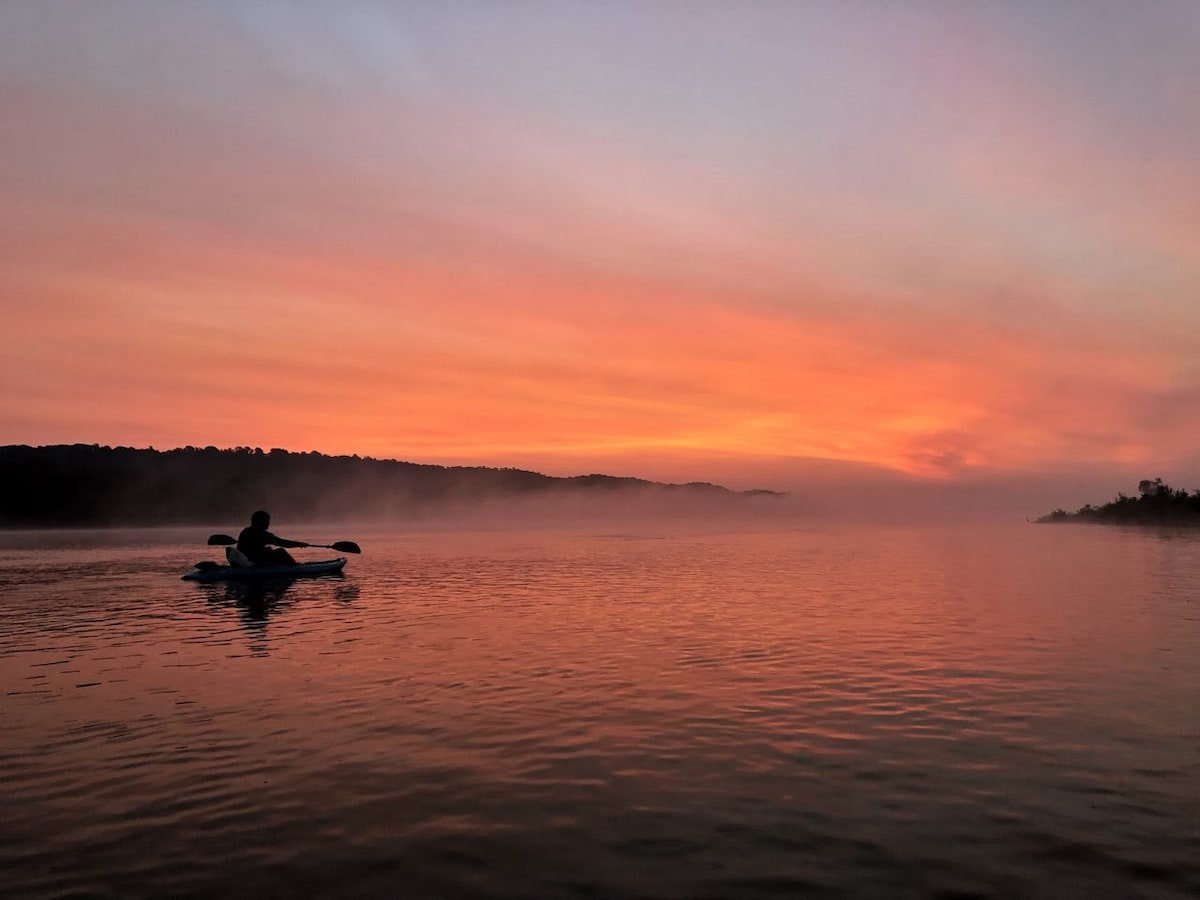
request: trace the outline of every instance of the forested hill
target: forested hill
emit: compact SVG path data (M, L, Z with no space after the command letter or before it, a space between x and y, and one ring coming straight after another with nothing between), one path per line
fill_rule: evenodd
M244 520L252 509L267 508L278 521L319 518L406 517L443 507L508 497L565 496L585 497L650 496L660 500L704 498L734 502L751 495L772 495L771 491L734 492L711 483L665 484L634 478L593 475L562 478L512 468L448 467L390 460L246 448L227 449L189 447L166 451L78 444L36 447L13 445L0 447L0 527L22 527L194 523Z

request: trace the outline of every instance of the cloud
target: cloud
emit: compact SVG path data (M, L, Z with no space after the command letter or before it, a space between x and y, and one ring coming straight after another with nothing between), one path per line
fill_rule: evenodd
M177 12L120 6L113 20L55 23L31 4L7 10L2 103L13 139L0 178L0 277L5 293L0 439L258 445L443 460L640 467L780 472L798 459L836 460L949 481L1074 463L1147 465L1194 447L1200 267L1194 246L1194 117L1170 123L1174 93L1139 120L1152 156L1105 130L1133 113L1127 101L1110 107L1086 46L1064 37L1062 59L1038 44L1037 15L956 10L944 17L913 10L870 22L854 11L718 13L687 25L695 42L682 49L652 33L627 46L603 44L630 24L621 10L525 18L526 29L435 12L353 6L347 13L219 5ZM1149 86L1195 65L1182 56L1147 75ZM551 42L589 34L587 47Z

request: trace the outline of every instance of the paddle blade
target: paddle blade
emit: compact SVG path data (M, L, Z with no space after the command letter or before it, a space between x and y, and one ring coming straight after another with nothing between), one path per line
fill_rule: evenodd
M223 534L213 534L208 538L207 543L209 545L216 546L220 545L221 546L233 545L238 541L234 538Z
M340 552L355 554L361 554L361 549L357 543L350 541L339 541L330 545L330 548Z

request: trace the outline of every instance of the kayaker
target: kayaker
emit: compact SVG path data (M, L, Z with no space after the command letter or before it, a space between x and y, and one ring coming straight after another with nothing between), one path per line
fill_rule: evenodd
M240 531L236 547L255 565L295 565L297 561L284 548L300 548L309 547L308 543L278 537L269 532L270 516L268 512L260 510L252 514L249 526Z

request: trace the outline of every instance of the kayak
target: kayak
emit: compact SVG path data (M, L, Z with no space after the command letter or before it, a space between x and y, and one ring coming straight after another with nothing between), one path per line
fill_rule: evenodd
M330 560L279 566L270 565L256 566L236 566L213 563L199 563L194 570L182 576L181 580L203 582L231 580L285 579L316 576L339 573L348 561L344 556Z

